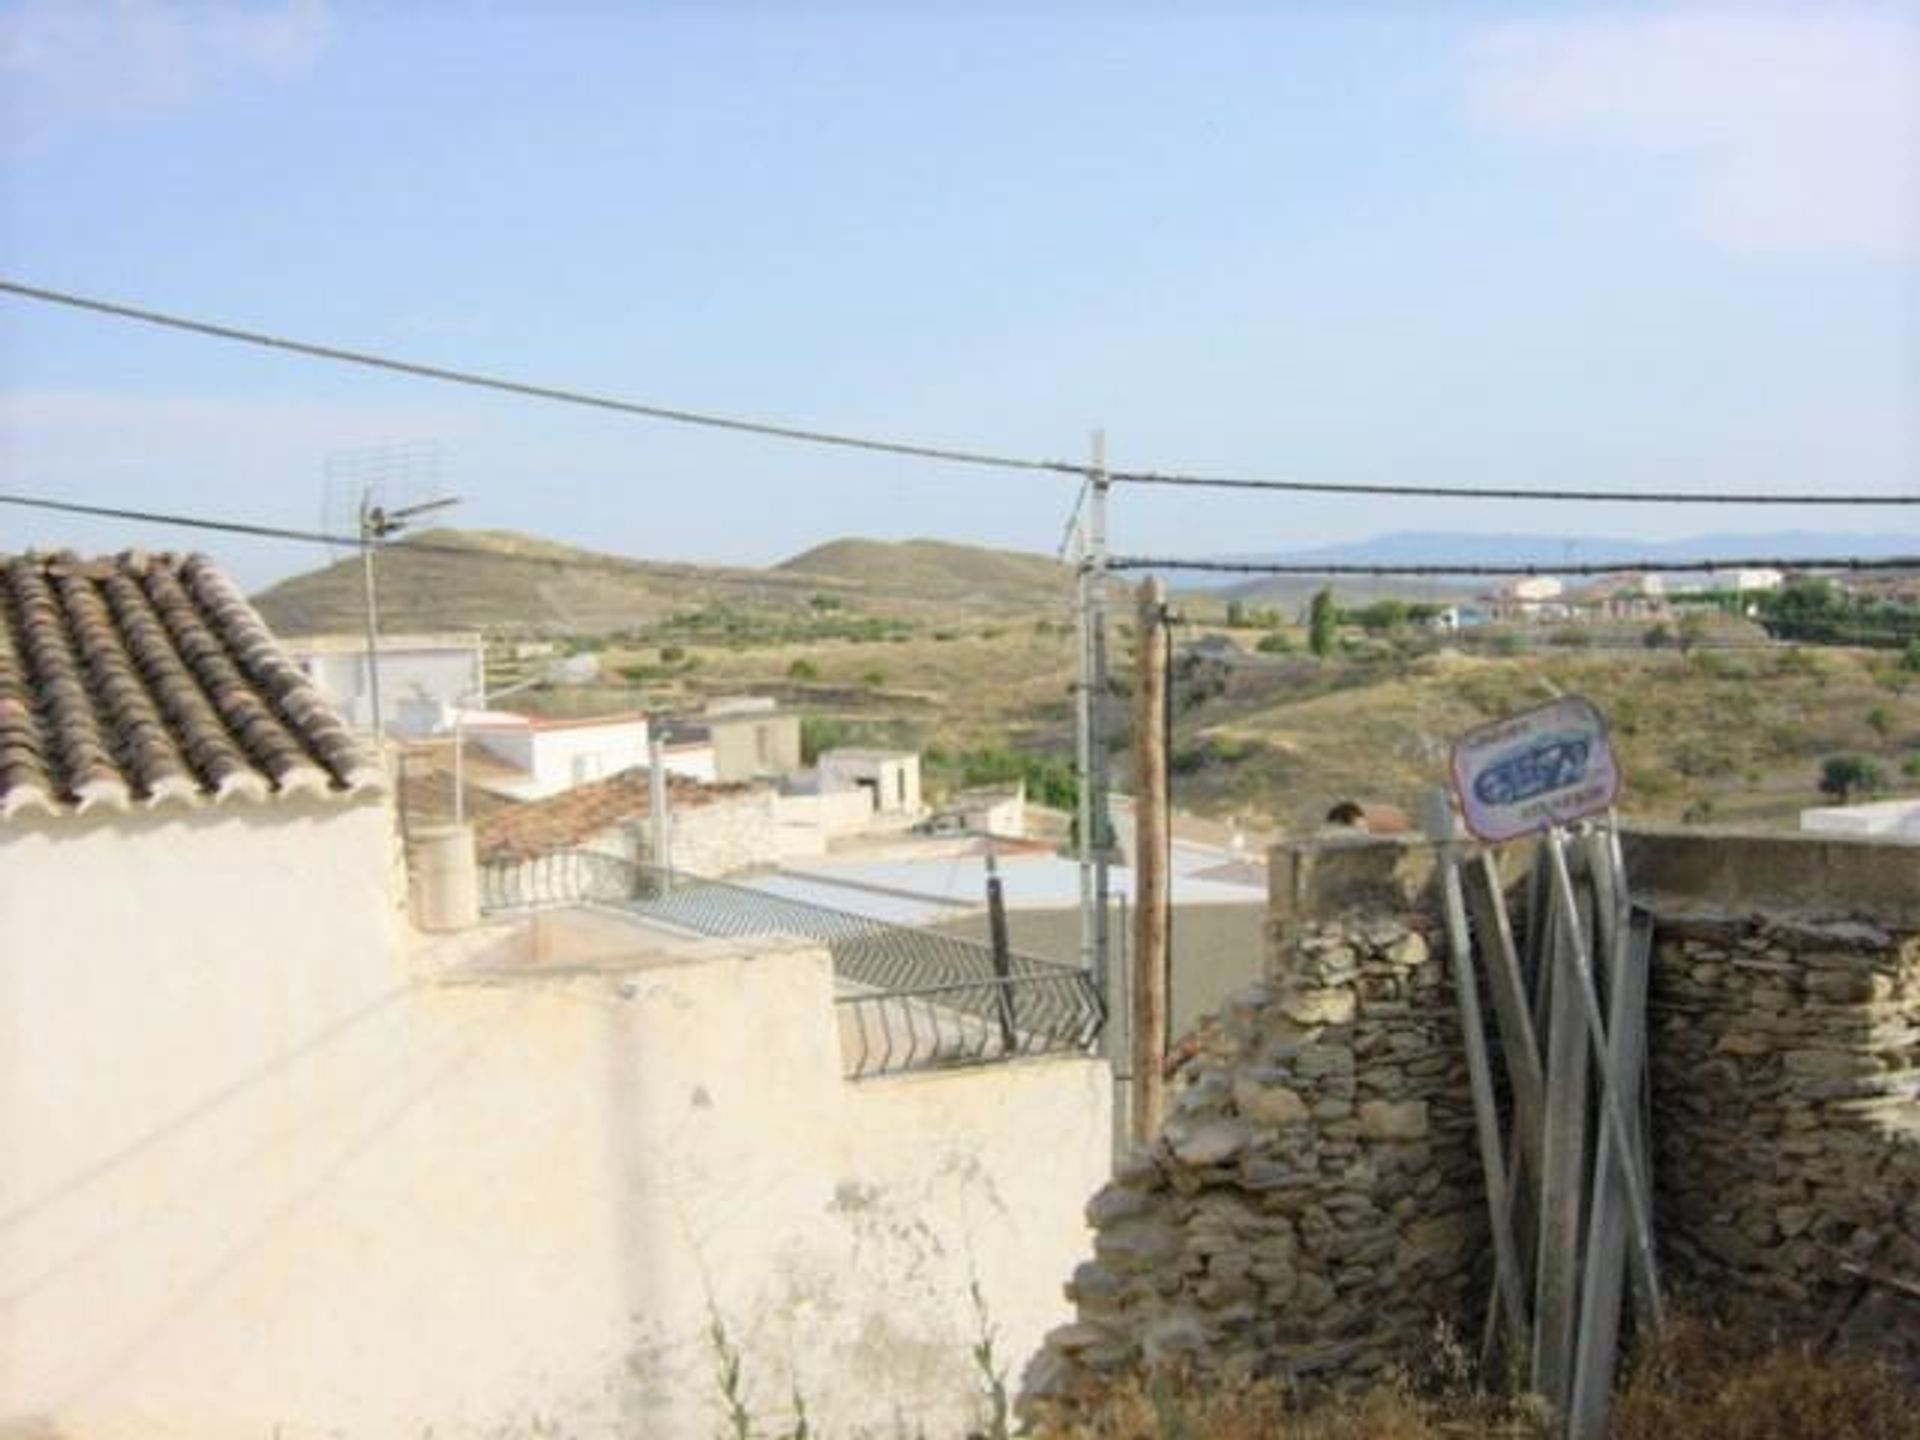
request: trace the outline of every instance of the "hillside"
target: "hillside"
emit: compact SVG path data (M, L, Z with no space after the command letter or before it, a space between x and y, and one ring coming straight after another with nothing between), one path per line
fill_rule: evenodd
M440 530L422 532L417 540L433 549L416 549L403 542L382 551L377 559L378 603L383 627L390 631L462 628L537 632L600 633L648 624L682 608L719 603L758 609L802 609L819 592L851 595L852 588L821 577L626 559L509 532ZM270 625L284 635L358 628L363 618L362 570L358 557L350 556L328 566L283 580L253 598Z
M887 541L851 538L832 541L794 556L775 567L777 573L837 579L875 596L913 597L926 601L1002 611L1056 607L1065 603L1073 574L1068 567L1047 556L929 540Z

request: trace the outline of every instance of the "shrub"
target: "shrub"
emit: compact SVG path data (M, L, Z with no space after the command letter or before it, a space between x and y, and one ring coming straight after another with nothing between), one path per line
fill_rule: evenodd
M1828 758L1823 764L1819 782L1820 792L1847 804L1857 795L1876 793L1886 788L1887 778L1883 769L1871 759L1857 755L1841 755Z
M681 645L669 644L660 647L659 656L662 663L667 664L677 663L685 658L686 652Z
M787 675L790 680L804 682L817 680L819 676L818 668L811 660L804 658L797 658L788 666Z
M1893 718L1890 711L1885 706L1875 705L1868 710L1865 717L1866 723L1882 740L1886 739L1890 733L1893 725Z
M1331 588L1323 588L1312 597L1309 614L1309 648L1315 656L1324 659L1331 655L1334 648L1338 619L1338 614Z
M1271 654L1283 654L1292 653L1294 649L1293 643L1283 632L1271 631L1261 636L1255 647L1257 652Z

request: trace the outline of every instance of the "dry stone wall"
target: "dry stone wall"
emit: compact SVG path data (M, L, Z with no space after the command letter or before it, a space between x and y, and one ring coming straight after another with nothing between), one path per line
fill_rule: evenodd
M1757 1299L1781 1321L1818 1330L1831 1322L1899 1344L1903 1358L1920 1365L1920 1305L1848 1271L1849 1264L1920 1281L1920 937L1856 920L1669 918L1660 931L1652 999L1654 1096L1662 1251L1675 1278L1698 1289ZM1858 1314L1845 1315L1856 1289L1862 1291Z
M1438 1316L1469 1324L1484 1290L1485 1227L1467 1078L1460 1054L1452 993L1417 877L1399 865L1413 851L1370 847L1356 889L1346 867L1328 864L1310 880L1316 902L1276 918L1270 978L1241 992L1182 1044L1167 1126L1087 1207L1096 1246L1066 1287L1078 1319L1054 1333L1026 1376L1028 1397L1072 1401L1094 1395L1113 1377L1136 1369L1177 1368L1223 1384L1269 1375L1359 1383L1429 1347Z
M1075 1402L1122 1374L1166 1365L1225 1382L1269 1374L1357 1382L1426 1351L1437 1316L1471 1334L1487 1295L1486 1226L1468 1090L1424 846L1371 839L1283 847L1273 853L1273 943L1267 979L1243 991L1182 1044L1168 1125L1088 1206L1096 1246L1066 1287L1078 1318L1052 1335L1027 1372L1028 1397ZM1667 1281L1684 1296L1744 1306L1781 1331L1858 1337L1920 1368L1920 1301L1901 1289L1920 1282L1920 846L1688 831L1629 834L1626 864L1636 898L1657 916L1649 1021L1658 1245Z

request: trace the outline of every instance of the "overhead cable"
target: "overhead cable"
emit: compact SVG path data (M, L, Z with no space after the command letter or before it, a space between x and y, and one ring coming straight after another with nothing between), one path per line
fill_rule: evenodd
M1213 475L1151 470L1105 470L1087 463L1016 456L993 451L894 440L737 417L592 393L556 385L530 382L292 338L21 282L0 277L0 293L134 322L320 359L542 400L763 437L991 469L1049 473L1120 484L1339 495L1577 503L1879 507L1920 506L1920 494L1839 494L1816 492L1615 491L1578 488L1344 482Z
M1107 559L1105 569L1115 571L1195 572L1257 576L1494 577L1617 575L1624 572L1695 573L1743 569L1876 571L1920 569L1920 557L1868 557L1730 558L1666 561L1646 557L1601 562L1563 563L1439 563L1397 564L1241 561L1170 557L1118 556Z

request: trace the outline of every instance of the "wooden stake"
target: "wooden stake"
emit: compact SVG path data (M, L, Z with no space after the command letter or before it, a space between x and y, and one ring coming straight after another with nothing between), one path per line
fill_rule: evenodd
M1135 837L1136 895L1132 999L1133 1140L1143 1146L1156 1134L1164 1117L1166 1052L1170 831L1167 785L1166 689L1167 685L1165 589L1158 578L1148 578L1140 588L1136 629L1135 740Z

